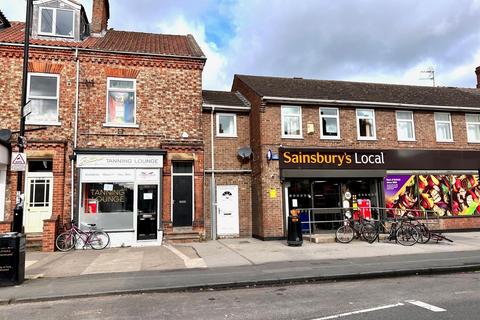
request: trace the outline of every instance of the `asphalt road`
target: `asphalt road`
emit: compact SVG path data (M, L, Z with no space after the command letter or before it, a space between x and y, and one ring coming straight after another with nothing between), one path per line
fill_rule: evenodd
M424 276L298 285L277 287L176 293L159 293L75 299L45 302L17 304L0 306L0 319L190 319L274 319L278 320L289 319L321 320L332 319L387 319L391 320L408 319L463 319L480 319L480 272L430 276Z

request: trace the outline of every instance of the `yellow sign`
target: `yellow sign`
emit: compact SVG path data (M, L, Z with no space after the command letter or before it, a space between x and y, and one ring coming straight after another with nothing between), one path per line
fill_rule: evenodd
M272 188L271 190L270 188L269 194L272 199L277 197L277 193L276 189Z

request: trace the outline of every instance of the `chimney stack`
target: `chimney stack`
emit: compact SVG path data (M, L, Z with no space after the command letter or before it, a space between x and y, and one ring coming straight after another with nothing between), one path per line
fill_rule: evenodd
M476 87L480 89L480 66L476 68L475 71L475 72L477 76L477 85Z
M109 12L109 0L93 0L92 20L91 25L91 31L92 35L100 36L104 35L106 31L108 26Z

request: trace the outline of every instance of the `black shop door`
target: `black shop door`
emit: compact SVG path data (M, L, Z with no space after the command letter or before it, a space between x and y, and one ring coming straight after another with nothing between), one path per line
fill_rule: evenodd
M173 226L176 227L192 226L192 214L193 210L192 203L192 182L193 176L173 176Z
M138 185L137 226L137 240L153 240L157 239L157 229L158 207L158 185Z

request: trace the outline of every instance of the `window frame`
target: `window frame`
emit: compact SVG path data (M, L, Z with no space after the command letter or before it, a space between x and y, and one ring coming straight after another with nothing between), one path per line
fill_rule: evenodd
M452 124L451 113L449 112L434 112L435 131L436 135L436 141L439 142L452 142L454 141L453 134L453 129ZM437 125L437 124L441 123L448 123L449 125L450 139L439 139L439 137L438 133L439 133ZM436 115L439 114L447 114L449 118L449 120L448 121L440 120L440 121L436 119Z
M32 99L54 100L58 100L56 106L57 112L56 121L47 121L29 120L27 115L25 118L25 123L28 125L60 125L59 118L60 109L59 111L60 101L59 91L60 83L60 74L41 73L29 72L27 79L27 100L26 98L27 103ZM42 96L31 96L30 94L31 76L35 76L51 78L56 78L57 83L56 88L56 94L55 98Z
M104 127L131 127L138 128L136 113L137 105L137 80L132 78L107 77L106 96L106 110ZM109 103L109 90L127 92L134 92L134 105L133 116L134 120L133 123L117 123L108 121ZM110 88L110 84L111 80L126 81L133 81L133 89L120 89Z
M41 7L39 7L38 14L39 17L38 22L38 27L37 29L38 35L47 36L61 37L65 38L69 38L73 39L75 36L75 10L63 8ZM72 36L64 35L57 34L56 26L57 14L57 10L69 11L72 12ZM46 10L53 10L52 23L52 32L50 33L41 31L42 21L42 10Z
M468 127L471 125L479 126L480 128L480 121L476 122L470 122L468 121L468 117L469 115L480 116L480 114L478 113L465 113L465 117L467 136L467 142L470 143L480 143L480 139L478 140L473 140L469 133Z
M377 140L376 131L375 109L360 108L356 108L355 112L356 114L356 118L357 136L357 140L365 140L370 141ZM358 112L360 111L371 111L373 114L372 121L373 119L373 136L371 137L364 137L360 136L360 127L359 120L362 119L371 119L369 118L361 117L360 119Z
M302 108L301 106L291 105L282 105L281 108L281 136L282 138L291 139L303 139L303 129L302 112ZM299 135L285 134L284 117L287 116L284 112L285 107L286 108L291 108L293 107L298 108L300 114L296 115L287 115L290 116L294 116L299 118L299 127L300 131Z
M339 108L331 107L320 107L319 109L320 129L320 139L333 140L339 140L341 139L340 132L340 116L339 112L340 112ZM337 128L337 132L336 136L324 136L323 133L323 118L335 118L336 120ZM335 110L336 112L336 116L328 115L322 116L322 110Z
M219 137L237 137L237 123L236 119L237 117L236 113L216 113L216 136ZM220 133L220 125L219 121L221 116L232 117L233 117L233 133Z
M405 110L396 110L395 114L396 116L397 136L397 140L400 141L416 141L415 126L414 116L414 112L413 111ZM399 123L402 122L410 122L412 126L412 130L413 136L410 138L401 138L400 136ZM411 119L408 120L404 119L399 119L398 114L400 113L408 113L411 115Z

